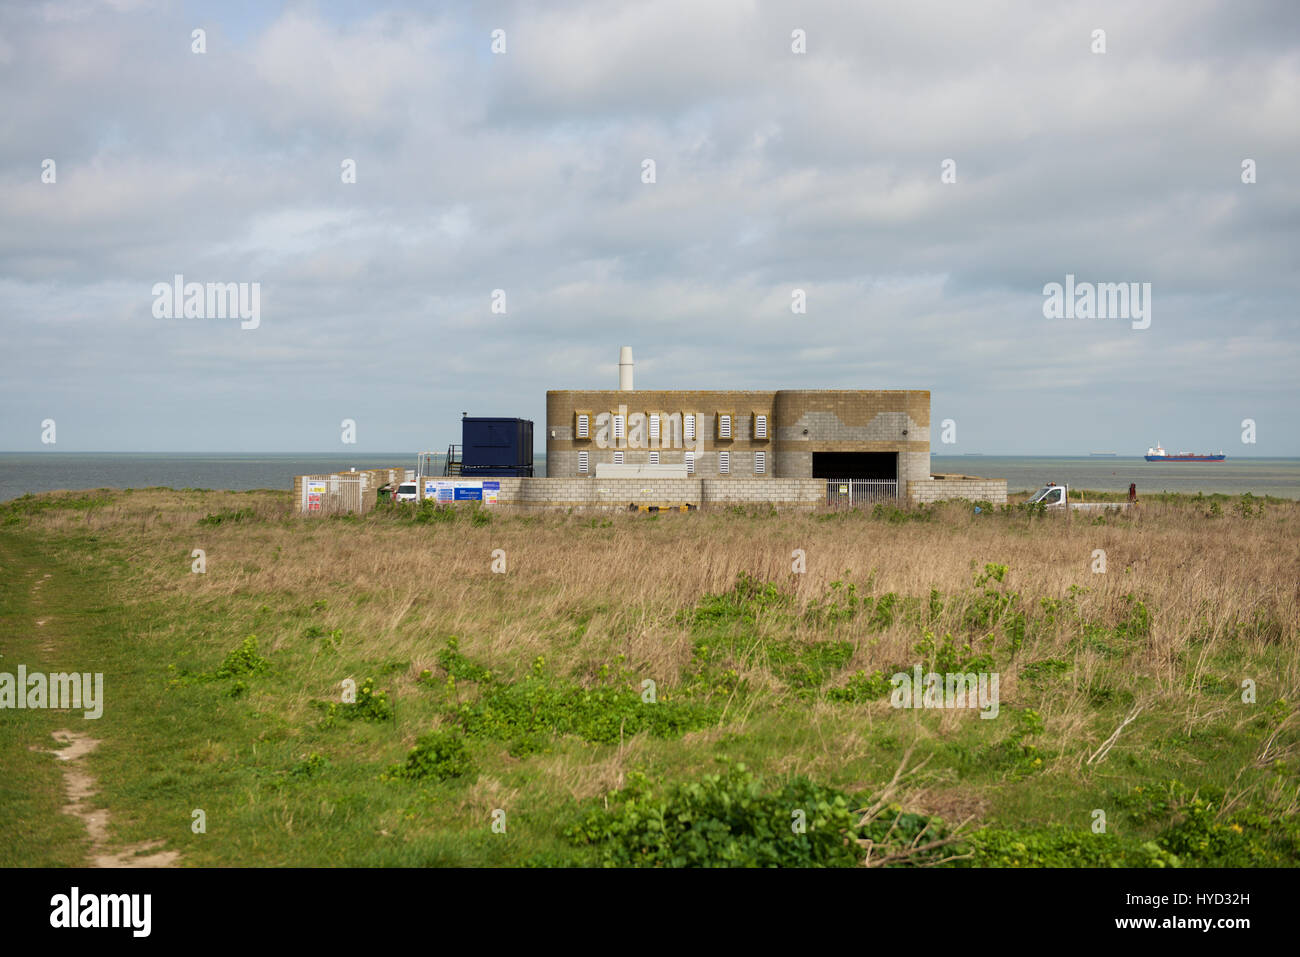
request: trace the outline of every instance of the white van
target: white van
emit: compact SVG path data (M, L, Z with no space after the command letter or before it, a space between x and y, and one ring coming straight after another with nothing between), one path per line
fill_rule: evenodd
M418 484L412 481L402 483L398 486L393 499L400 502L413 502L418 501L419 497L418 490Z

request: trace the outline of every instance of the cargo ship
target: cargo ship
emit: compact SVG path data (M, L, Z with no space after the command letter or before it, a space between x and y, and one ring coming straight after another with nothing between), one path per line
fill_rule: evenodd
M1226 457L1222 451L1214 454L1182 453L1172 454L1167 452L1159 444L1154 448L1149 448L1144 460L1151 462L1217 462L1224 461Z

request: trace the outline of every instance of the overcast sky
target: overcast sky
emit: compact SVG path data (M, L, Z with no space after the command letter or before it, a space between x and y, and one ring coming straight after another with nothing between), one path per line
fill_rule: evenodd
M411 452L459 441L459 413L532 417L542 448L546 389L615 388L619 346L633 346L639 389L907 388L932 391L933 451L1071 455L1101 448L1134 455L1151 445L1243 455L1300 456L1297 359L1300 352L1300 2L761 2L704 1L402 4L54 0L3 5L0 23L0 450ZM243 330L238 319L155 319L153 287L180 274L188 281L260 283L260 325ZM1046 319L1043 287L1072 274L1081 282L1151 283L1150 327L1119 319ZM957 443L940 443L939 422L954 419ZM342 445L342 419L356 421L356 445ZM1257 444L1242 444L1242 420L1256 421ZM56 421L56 445L41 444L45 419ZM805 290L807 313L791 312L794 289ZM806 54L792 51L792 31L805 31ZM504 30L505 53L492 53L493 30ZM643 183L643 160L655 161L655 183ZM192 52L197 28L206 31L206 53ZM491 311L496 289L505 290L505 314ZM356 183L342 182L346 159L356 162ZM946 159L955 161L955 184L941 181ZM1258 181L1242 183L1247 158Z

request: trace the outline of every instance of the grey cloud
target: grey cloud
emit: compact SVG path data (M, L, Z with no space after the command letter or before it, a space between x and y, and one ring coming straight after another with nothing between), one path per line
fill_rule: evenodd
M985 451L1040 452L1150 445L1153 430L1187 445L1227 446L1227 429L1247 414L1269 425L1270 454L1300 454L1295 398L1300 57L1294 5L1167 2L1145 4L927 3L868 8L836 3L478 4L438 8L397 3L369 11L302 3L249 22L167 5L61 4L0 10L0 376L0 446L38 448L41 410L56 404L79 448L309 450L333 447L340 416L356 417L369 450L407 450L451 441L461 409L541 418L544 390L612 382L617 346L635 346L642 387L930 387L937 419L961 410L963 434ZM1069 273L1087 281L1151 281L1156 295L1152 328L1136 333L1124 323L1043 320L1041 287ZM212 320L153 320L149 288L179 272L194 281L261 281L264 322L254 333ZM1014 424L1035 403L1054 403L1056 430ZM189 53L189 30L208 30L208 54ZM1087 52L1092 28L1107 29L1108 54ZM58 185L39 183L42 158L58 160ZM1259 184L1240 184L1242 158L1259 162ZM793 28L808 30L808 55L789 53ZM792 288L808 291L808 315L790 314ZM508 54L487 51L494 27L507 29ZM487 311L494 288L507 290L507 316ZM940 184L939 163L957 160L958 185ZM339 183L342 159L358 161L358 184ZM643 158L656 159L658 183L639 182Z

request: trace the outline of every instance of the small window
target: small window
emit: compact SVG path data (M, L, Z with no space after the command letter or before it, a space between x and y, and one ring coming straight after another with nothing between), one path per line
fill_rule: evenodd
M614 464L624 464L624 451L614 451Z
M577 438L581 439L585 439L589 437L589 428L590 422L588 414L578 414L575 433Z
M657 442L660 437L660 415L657 413L651 413L649 416L649 435L650 439Z
M688 474L695 474L695 453L688 450L685 454L685 462Z
M686 414L683 419L684 437L686 441L694 441L696 436L696 418L695 414Z
M765 459L766 454L765 451L756 451L754 458L754 468L755 474L764 474L766 462Z
M654 465L660 465L660 453L657 451L651 451L649 454L649 464Z
M756 414L754 420L754 437L757 439L765 439L768 437L767 432L767 416L763 414Z
M586 451L580 451L578 458L578 470L580 474L586 474L589 470L589 453Z
M622 415L613 415L613 434L616 439L620 439L624 437L625 433L625 417Z
M719 454L719 474L729 474L729 457L730 453L727 451L721 451Z
M719 414L718 419L718 434L721 439L730 439L732 435L732 420L730 414Z

